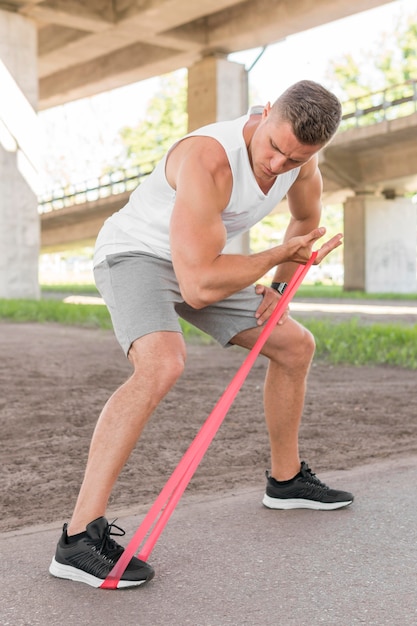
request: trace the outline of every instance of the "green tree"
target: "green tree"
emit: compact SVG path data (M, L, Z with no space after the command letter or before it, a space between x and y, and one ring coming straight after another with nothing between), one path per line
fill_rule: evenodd
M370 44L371 48L347 54L330 62L327 74L330 86L343 102L343 111L345 116L349 116L342 123L342 130L358 124L365 125L374 123L387 119L408 115L414 112L413 85L409 81L417 79L417 49L416 45L417 29L417 12L411 16L400 18L391 25L391 29L382 34L379 39ZM358 118L353 116L357 110L367 112Z
M377 61L377 66L384 76L386 85L397 85L417 78L417 48L416 44L417 38L417 13L413 19L409 19L404 30L398 32L396 46L391 49L383 49Z
M159 90L150 101L146 113L146 118L135 127L125 127L120 131L121 137L126 149L126 155L127 161L124 166L140 166L146 164L153 164L161 158L173 143L187 132L187 83L186 76L177 73L166 75L161 78Z
M417 79L417 9L416 13L406 17L398 18L372 45L370 49L359 50L355 53L350 53L330 62L327 74L332 88L342 100L348 100L360 97L371 92L402 84L408 81Z

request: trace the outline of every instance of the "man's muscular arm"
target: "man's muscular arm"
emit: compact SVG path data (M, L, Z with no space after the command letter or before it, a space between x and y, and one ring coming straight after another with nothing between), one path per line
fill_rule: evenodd
M177 193L170 226L170 234L173 264L184 300L195 308L200 308L223 299L259 280L266 272L276 265L289 261L306 262L310 256L313 244L325 233L325 229L315 229L309 233L259 253L249 255L221 254L226 242L226 234L221 215L228 203L232 187L232 176L226 155L221 145L211 137L195 137L184 140L174 148L168 158L166 172L168 181ZM337 241L326 245L337 245Z
M288 203L291 217L284 238L284 243L293 237L306 234L319 226L321 214L322 179L321 174L318 168L318 158L316 154L306 165L304 165L301 169L296 181L289 190L287 194ZM289 282L296 269L295 263L284 263L279 266L274 277L274 281L279 282Z
M321 211L322 178L318 166L318 157L314 156L301 169L296 181L287 193L287 197L291 216L290 221L285 233L284 242L289 242L292 238L305 234L318 227L320 221ZM263 299L256 313L259 325L267 320L274 309L280 296L276 291L262 285L257 285L256 290L259 295L263 295ZM289 282L296 270L297 265L292 262L285 262L277 266L274 277L272 282ZM342 243L342 234L339 234L323 246L315 264L321 263L322 258ZM285 322L286 314L280 319L280 323Z

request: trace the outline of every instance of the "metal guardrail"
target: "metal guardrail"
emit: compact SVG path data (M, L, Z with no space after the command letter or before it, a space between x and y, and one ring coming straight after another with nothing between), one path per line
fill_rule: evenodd
M388 87L382 90L366 94L345 102L342 104L343 112L339 133L354 127L365 126L410 115L417 111L417 80L410 80L403 84Z
M347 130L409 115L417 111L417 80L411 80L401 85L393 86L376 92L365 94L342 104L343 112L339 133ZM134 190L138 183L150 174L156 164L151 162L137 167L117 170L94 179L61 188L45 194L39 198L39 212L44 213L87 202Z
M140 181L147 177L155 167L156 163L148 163L139 166L116 170L101 176L53 190L42 195L38 199L38 207L39 213L45 213L88 202L92 202L115 195L134 190Z

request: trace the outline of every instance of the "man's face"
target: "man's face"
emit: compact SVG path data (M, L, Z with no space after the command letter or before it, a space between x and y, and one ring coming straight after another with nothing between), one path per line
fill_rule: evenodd
M266 182L274 180L278 175L305 164L319 151L322 146L317 144L313 146L300 143L293 134L290 123L278 120L271 114L269 104L264 110L261 121L254 134L249 148L251 161L254 173L257 178Z

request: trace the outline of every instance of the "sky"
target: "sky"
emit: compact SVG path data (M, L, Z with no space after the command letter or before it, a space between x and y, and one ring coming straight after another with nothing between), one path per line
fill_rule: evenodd
M75 182L99 175L103 168L120 149L118 134L122 126L135 126L145 115L147 104L159 87L158 77L41 112L39 116L42 131L44 136L43 149L44 174L42 184L44 190L57 186L50 173L54 168L49 164L61 162L61 171L65 172L66 182ZM417 13L416 0L396 0L389 4L291 36L281 42L268 46L249 73L250 104L272 101L291 84L301 79L312 79L327 86L329 62L348 53L360 54L369 59L369 71L372 72L372 55L383 33L392 33L398 19ZM229 55L229 59L241 63L250 68L261 52L260 48Z
M259 92L262 101L273 99L293 83L302 79L310 79L326 84L328 80L328 71L330 60L337 60L347 53L368 57L372 66L372 54L383 33L390 34L398 18L417 13L416 0L396 0L396 1L372 10L359 13L288 37L285 41L269 46L259 61L250 72L250 83L253 89ZM247 51L232 55L228 58L242 62L248 67L255 58L254 51ZM274 93L270 92L273 84Z

